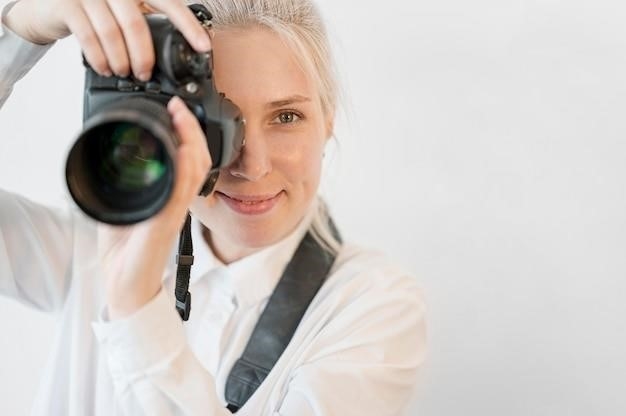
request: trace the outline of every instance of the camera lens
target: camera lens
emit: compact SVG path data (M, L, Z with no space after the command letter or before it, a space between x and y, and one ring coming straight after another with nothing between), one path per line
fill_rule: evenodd
M82 210L96 220L112 224L132 224L151 217L163 207L169 198L173 187L174 169L173 157L177 143L167 110L159 103L141 98L130 98L107 105L85 122L83 131L69 152L66 168L66 179L71 195Z
M166 173L166 155L163 147L159 141L147 130L138 125L126 122L120 123L111 123L101 126L93 133L99 137L97 150L94 155L94 163L97 167L97 173L102 183L118 189L123 192L134 192L153 185Z

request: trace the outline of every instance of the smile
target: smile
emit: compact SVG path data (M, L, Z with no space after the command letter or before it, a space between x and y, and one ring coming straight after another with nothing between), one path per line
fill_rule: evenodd
M230 195L217 191L216 192L216 196L226 203L232 210L240 214L247 215L258 215L266 213L272 210L282 198L284 191L281 191L276 194L270 195L238 195L234 194Z

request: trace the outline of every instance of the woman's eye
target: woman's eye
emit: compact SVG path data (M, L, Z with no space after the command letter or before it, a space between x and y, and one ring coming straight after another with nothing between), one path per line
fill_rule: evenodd
M300 120L301 117L296 113L294 112L288 111L290 112L283 112L278 115L279 116L274 119L274 122L281 124L286 124L293 123Z

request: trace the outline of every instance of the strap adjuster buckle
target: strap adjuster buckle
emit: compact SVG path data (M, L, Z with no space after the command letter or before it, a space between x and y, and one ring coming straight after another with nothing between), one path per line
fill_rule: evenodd
M176 263L183 266L189 266L193 265L194 261L194 257L193 255L189 255L177 254L176 257Z
M187 291L185 297L184 301L181 302L180 300L176 299L176 307L182 320L185 321L189 320L191 305L191 295L189 291Z

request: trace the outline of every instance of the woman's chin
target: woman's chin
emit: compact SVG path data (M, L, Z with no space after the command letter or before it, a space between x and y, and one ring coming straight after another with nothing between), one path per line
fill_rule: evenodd
M209 231L205 234L205 239L211 246L214 252L222 253L225 258L241 257L239 253L246 255L250 254L277 243L295 229L299 222L293 208L287 209L285 196L282 192L275 201L270 201L271 207L264 206L258 207L244 207L236 206L234 210L229 201L224 201L224 197L217 197L212 204L207 204L206 201L198 200L192 205L191 210L193 214ZM248 209L254 213L248 213Z

